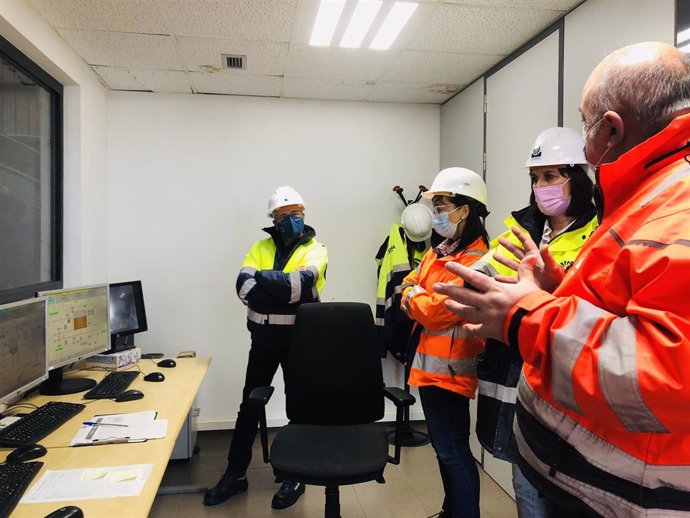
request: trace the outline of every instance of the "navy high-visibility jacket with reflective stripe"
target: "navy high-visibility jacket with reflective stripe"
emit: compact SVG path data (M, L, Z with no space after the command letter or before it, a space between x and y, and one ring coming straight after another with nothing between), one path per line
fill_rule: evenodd
M657 517L661 518L690 517L690 213L690 166L687 161L690 149L690 114L676 117L666 128L619 157L615 162L601 166L598 177L603 203L602 221L553 295L539 290L524 297L510 310L504 326L504 341L519 348L525 364L519 385L516 436L520 467L545 496L563 499L567 495L606 517L619 518Z
M397 359L404 361L413 322L400 308L401 297L402 293L401 286L403 281L407 274L418 266L427 251L428 247L419 248L415 246L410 247L401 224L397 223L391 227L389 235L380 248L376 258L378 266L378 274L376 312L376 324L382 356L385 357L386 351L390 351Z
M264 229L271 237L256 242L246 256L236 282L237 295L248 308L247 320L256 324L279 325L290 325L294 323L294 316L300 304L319 301L319 295L325 283L327 260L327 247L315 240L315 230L306 225L303 236L286 247L282 242L275 228L269 227Z
M517 348L511 348L498 340L487 339L484 352L478 358L477 366L478 388L478 398L476 428L477 436L483 447L496 457L511 462L516 462L513 429L518 382L522 368L522 359ZM556 262L566 270L571 266L585 242L598 225L594 207L592 206L582 214L563 232L551 240L548 245L549 251ZM534 204L515 212L504 221L507 231L500 236L517 243L518 241L510 229L515 225L528 233L537 244L541 241L546 218ZM515 258L500 244L497 238L490 243L491 250L472 267L492 276L498 274L515 276L515 272L497 262L493 256L497 252L508 258Z

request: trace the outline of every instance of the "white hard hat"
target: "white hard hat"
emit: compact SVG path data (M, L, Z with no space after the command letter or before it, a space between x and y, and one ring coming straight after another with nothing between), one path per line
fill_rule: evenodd
M425 205L421 203L411 203L404 208L401 217L401 222L406 235L412 242L421 242L430 238L432 233L432 214L430 209Z
M303 199L297 191L291 187L287 186L281 186L274 190L268 201L268 216L273 217L274 211L282 207L290 205L298 205L305 206Z
M473 171L462 167L452 167L441 170L436 176L430 189L422 194L423 197L430 199L437 195L462 195L475 200L481 203L486 207L488 198L486 185L482 177Z
M542 131L536 139L530 155L524 167L530 168L544 166L571 165L569 166L581 165L586 166L587 162L585 157L584 150L585 142L581 133L566 127L554 127Z

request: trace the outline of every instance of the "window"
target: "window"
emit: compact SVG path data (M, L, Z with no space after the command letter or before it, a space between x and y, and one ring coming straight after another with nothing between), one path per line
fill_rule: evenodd
M4 39L0 37L0 303L34 296L36 291L62 287L62 86Z

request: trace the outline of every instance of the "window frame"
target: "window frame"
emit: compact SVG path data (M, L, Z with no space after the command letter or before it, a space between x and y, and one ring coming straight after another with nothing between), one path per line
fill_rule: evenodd
M41 68L6 39L0 36L0 55L50 93L51 103L51 131L53 136L50 153L51 159L51 204L50 227L51 255L50 259L52 275L51 280L23 286L0 290L0 304L34 297L36 292L63 288L63 102L63 85Z

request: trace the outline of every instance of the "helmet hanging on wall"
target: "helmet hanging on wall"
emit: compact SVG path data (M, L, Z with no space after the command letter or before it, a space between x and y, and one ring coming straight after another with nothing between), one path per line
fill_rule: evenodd
M421 203L411 203L404 208L401 217L401 222L406 235L412 242L421 242L430 238L432 231L432 214L430 209L425 205Z

